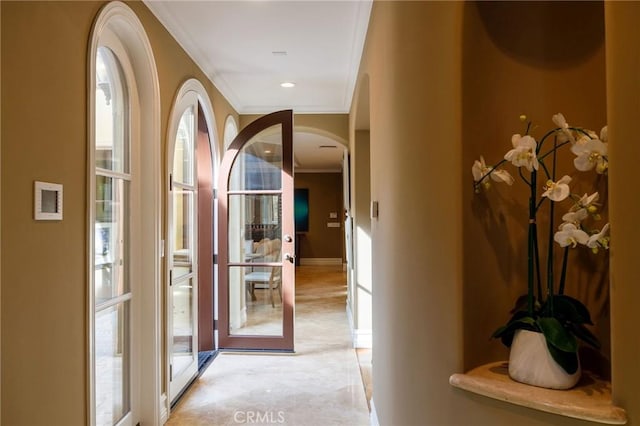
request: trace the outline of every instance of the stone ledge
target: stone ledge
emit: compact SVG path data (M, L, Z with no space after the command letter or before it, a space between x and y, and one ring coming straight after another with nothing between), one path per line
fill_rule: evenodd
M508 362L501 361L488 364L478 367L464 374L454 374L450 377L449 381L452 386L481 395L513 404L564 416L606 424L627 424L627 417L624 409L613 405L611 397L611 384L587 372L583 372L583 376L577 386L569 390L553 390L527 385L513 381L508 375Z

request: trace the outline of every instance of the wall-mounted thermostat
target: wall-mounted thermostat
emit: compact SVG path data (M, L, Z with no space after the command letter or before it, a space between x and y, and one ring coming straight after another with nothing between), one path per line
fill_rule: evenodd
M62 220L63 216L63 186L59 184L35 181L34 206L34 214L35 220Z

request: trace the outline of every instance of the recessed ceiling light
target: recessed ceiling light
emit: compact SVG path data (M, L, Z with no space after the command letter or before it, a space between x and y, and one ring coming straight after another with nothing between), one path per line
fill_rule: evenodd
M267 154L271 154L273 152L270 150L265 150L264 152Z
M295 87L295 83L291 82L284 82L279 85L284 88L291 88Z

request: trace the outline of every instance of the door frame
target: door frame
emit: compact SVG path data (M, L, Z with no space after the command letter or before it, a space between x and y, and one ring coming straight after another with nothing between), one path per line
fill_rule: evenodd
M218 139L214 111L212 104L207 91L200 81L194 78L188 78L180 87L173 101L167 132L166 146L167 157L164 187L165 204L167 213L163 233L163 244L164 270L163 289L168 292L169 269L170 265L168 252L169 248L171 220L170 214L170 176L173 172L173 158L175 147L175 137L181 116L183 111L177 111L181 99L191 92L197 97L197 106L202 109L208 133L209 147L211 158L212 182L214 193L217 181L216 177L219 166L219 158ZM164 302L163 315L165 327L162 333L166 341L163 346L164 362L162 367L164 374L164 387L165 392L162 397L162 409L163 413L161 424L167 421L171 409L170 384L170 357L168 337L169 333L168 323L169 308ZM217 297L217 264L213 263L213 290L214 298ZM213 229L216 230L217 214L217 204L213 202ZM214 256L217 251L217 239L212 236L213 250ZM216 307L214 303L212 322L216 319ZM218 347L216 338L214 335L214 351ZM197 165L196 166L195 184L197 187ZM169 296L165 293L164 298L165 302L169 300ZM198 350L198 342L194 341L195 350ZM196 128L196 150L198 131ZM194 160L197 162L197 152ZM198 113L196 109L196 115L199 119ZM196 199L196 209L198 204Z
M229 296L228 269L228 205L227 200L230 173L237 157L244 145L263 130L278 124L282 125L282 178L281 182L282 203L284 207L288 196L291 208L282 210L282 252L295 253L295 234L293 208L294 180L293 174L293 110L283 110L260 117L241 130L229 147L221 162L218 186L219 190L218 199L218 297L219 323L218 332L220 349L255 350L265 350L294 352L295 262L284 260L285 254L281 258L282 270L283 336L271 336L229 335L229 311L228 300ZM292 236L292 241L287 242L284 237L287 235Z

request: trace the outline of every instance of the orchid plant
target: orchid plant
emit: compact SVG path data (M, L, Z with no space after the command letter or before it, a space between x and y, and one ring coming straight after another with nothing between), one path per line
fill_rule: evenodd
M512 186L515 179L504 167L508 162L517 168L519 176L529 189L528 216L528 283L527 294L518 298L509 321L493 333L492 337L501 339L506 346L510 348L516 330L525 329L543 333L552 358L571 375L578 369L578 338L599 349L599 341L584 325L593 324L588 309L578 300L564 294L569 251L583 245L595 252L609 247L609 223L605 224L601 229L593 229L588 223L592 220L600 220L598 193L579 195L571 192L572 179L568 174L556 179L557 152L567 146L575 156L573 163L576 169L581 172L594 171L605 176L608 170L607 139L607 126L598 135L591 130L570 126L563 115L559 113L553 116L552 120L556 126L537 141L530 135L531 123L525 115L519 118L527 124L525 135L516 134L512 136L512 149L507 152L502 160L493 166L487 166L483 157L475 161L472 168L475 192L490 189L492 181ZM543 289L543 281L538 244L538 226L536 218L540 210L547 203L549 208L549 240L546 267L546 282ZM563 249L562 268L557 283L554 276L554 241ZM554 224L555 204L570 202L569 208L562 217L562 223L556 228ZM540 172L546 179L544 185L539 185L538 178Z

